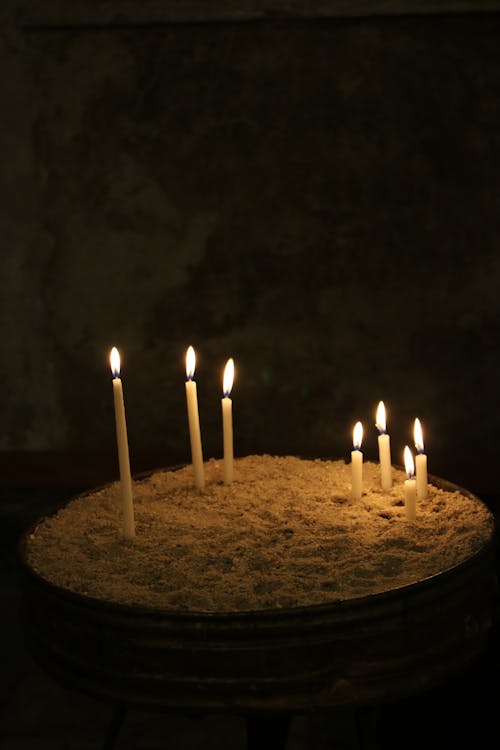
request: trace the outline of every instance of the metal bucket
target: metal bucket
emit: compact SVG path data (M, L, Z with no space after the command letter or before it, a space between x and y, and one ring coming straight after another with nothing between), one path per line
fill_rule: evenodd
M136 707L194 711L231 711L250 714L281 711L297 712L323 708L360 707L398 698L430 688L471 661L482 649L492 622L497 584L493 535L479 552L459 565L418 582L382 593L323 605L247 612L207 613L165 611L108 603L65 590L40 577L27 563L26 548L31 528L21 539L20 553L23 573L22 620L26 645L34 660L62 685ZM471 495L457 486L431 476L433 485Z

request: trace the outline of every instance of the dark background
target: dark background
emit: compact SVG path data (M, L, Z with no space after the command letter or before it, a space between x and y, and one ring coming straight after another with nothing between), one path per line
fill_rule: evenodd
M428 3L375 3L369 16L362 4L349 10L339 3L203 3L6 2L0 39L2 118L0 145L0 305L2 424L0 443L8 611L14 612L17 600L15 542L26 524L74 492L117 477L109 349L116 344L121 350L132 472L190 460L184 390L184 354L189 343L195 346L204 457L221 456L220 381L225 360L233 355L237 369L233 397L236 454L268 452L347 457L355 420L365 423L365 458L376 458L375 408L380 398L386 402L395 463L400 463L416 415L422 420L430 471L478 493L496 513L499 451L498 406L500 305L500 4L442 3L440 13ZM20 712L27 695L19 679L19 663L31 676L32 665L19 644L8 656L6 695L17 685ZM43 741L12 728L9 749L56 747L57 724ZM489 724L487 704L488 721L473 711L472 728Z
M121 350L132 468L189 458L184 389L184 353L191 342L198 353L197 379L205 457L221 455L220 395L223 364L232 355L238 375L233 391L236 452L294 452L330 456L348 454L354 421L364 421L366 456L376 457L375 407L381 398L387 403L395 462L400 463L415 415L422 420L430 469L477 491L494 489L499 435L495 412L500 365L498 353L500 254L500 17L494 13L335 18L265 18L242 22L138 23L118 15L102 23L97 9L72 13L48 1L23 14L5 36L4 123L2 142L2 282L1 301L3 422L1 446L5 451L59 451L71 453L77 463L87 456L108 456L108 476L116 473L114 424L108 353L114 343Z

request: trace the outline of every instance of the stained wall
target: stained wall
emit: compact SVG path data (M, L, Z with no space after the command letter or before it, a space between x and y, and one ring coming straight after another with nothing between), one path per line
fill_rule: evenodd
M114 451L113 404L107 354L114 343L121 349L131 455L164 455L169 462L189 457L184 391L184 353L190 342L198 354L197 377L205 456L221 455L220 406L222 369L228 356L235 357L237 377L233 393L236 452L293 452L318 455L348 455L354 421L364 421L366 457L376 457L375 407L379 399L386 401L396 463L400 463L415 415L421 418L435 468L469 465L488 472L499 445L498 416L500 273L500 16L491 13L347 18L268 18L246 22L130 23L30 25L21 14L12 14L3 35L1 163L2 282L0 288L2 352L2 450Z

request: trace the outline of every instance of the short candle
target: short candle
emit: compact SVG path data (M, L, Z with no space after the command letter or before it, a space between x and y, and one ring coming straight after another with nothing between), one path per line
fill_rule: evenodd
M417 496L421 499L427 498L428 485L427 466L427 457L424 451L423 435L420 420L416 417L414 425L414 441L417 454L415 459L416 465Z
M223 459L224 463L223 478L225 484L231 484L233 480L233 469L234 463L233 448L232 402L230 395L234 380L234 362L231 357L227 362L224 370L223 381L223 396L221 400L222 408L223 432Z
M407 520L415 520L416 516L416 497L417 493L416 480L414 479L415 471L413 456L408 446L405 446L404 453L404 460L407 477L404 483L405 507L406 516Z
M194 374L196 361L195 354L193 347L189 345L186 355L186 384L185 382L190 441L192 461L195 478L195 483L198 488L203 488L205 483L201 437L196 383L194 380Z
M392 486L392 472L391 461L390 438L386 431L386 414L384 402L380 401L377 409L376 418L376 426L379 431L378 441L381 476L381 485L383 489L390 489Z
M123 531L126 538L131 539L135 537L135 526L131 476L127 432L122 384L120 373L120 356L117 348L113 347L110 354L110 363L113 376L113 387L117 443L120 475L120 484L123 518Z
M362 481L363 455L361 451L361 446L363 434L362 422L358 421L353 430L353 449L351 453L351 480L352 484L351 491L351 498L354 500L359 500L362 495Z

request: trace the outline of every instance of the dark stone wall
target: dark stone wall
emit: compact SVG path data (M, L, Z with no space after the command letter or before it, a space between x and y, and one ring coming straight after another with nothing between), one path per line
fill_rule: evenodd
M375 409L379 398L387 402L394 458L399 464L416 414L425 426L431 471L451 460L481 463L499 447L496 410L500 364L500 15L494 14L179 25L18 31L9 52L12 85L3 91L19 127L3 127L3 151L7 274L2 290L5 405L2 447L114 451L113 407L107 352L114 343L121 349L131 453L163 453L170 459L189 458L184 391L184 355L187 344L194 344L205 456L221 455L220 398L222 370L228 355L235 358L237 377L233 393L236 452L295 452L325 455L348 454L354 421L364 421L366 457L376 457Z

